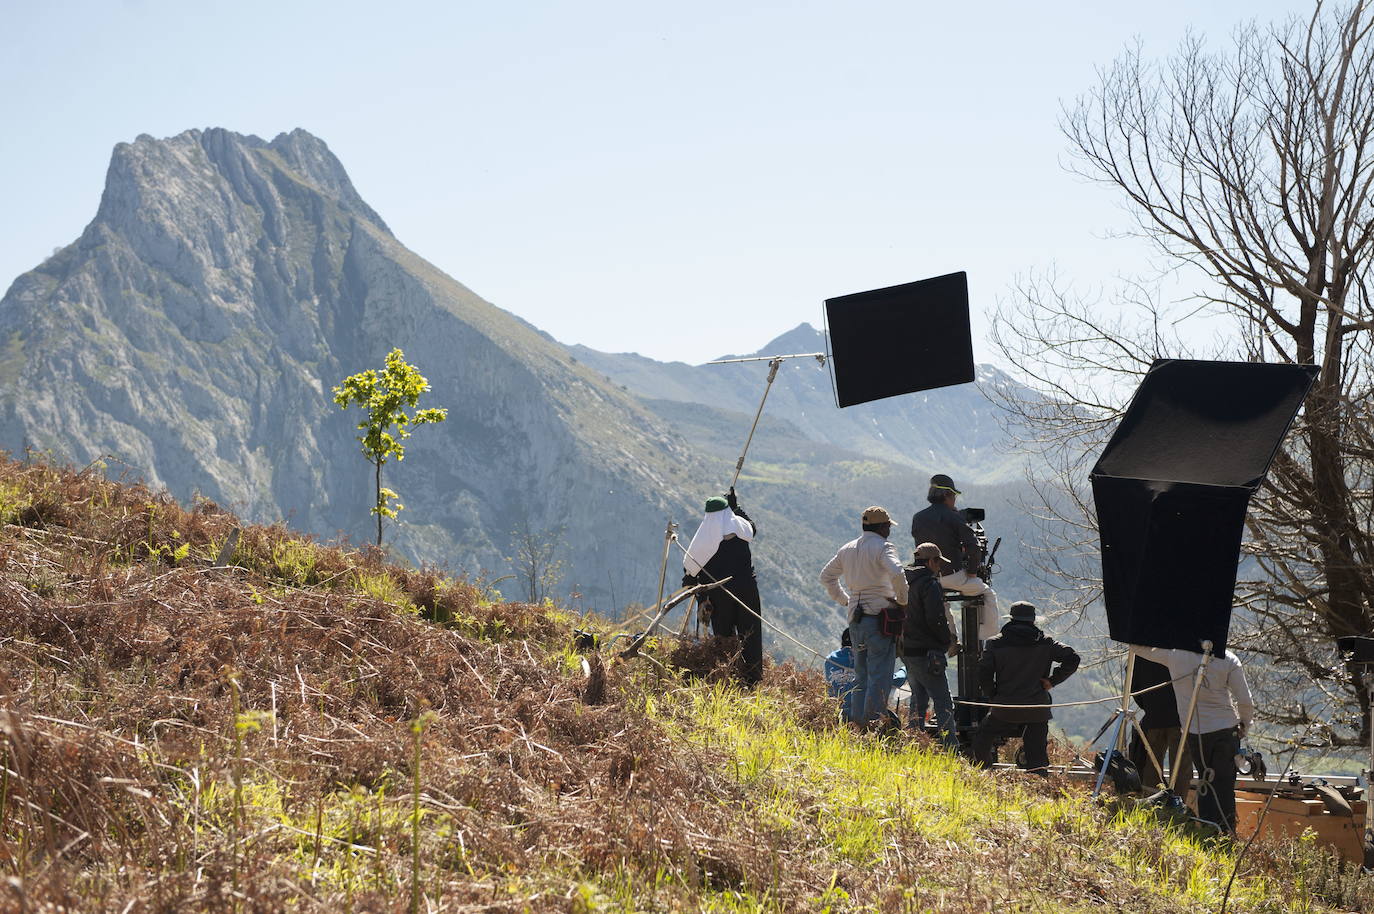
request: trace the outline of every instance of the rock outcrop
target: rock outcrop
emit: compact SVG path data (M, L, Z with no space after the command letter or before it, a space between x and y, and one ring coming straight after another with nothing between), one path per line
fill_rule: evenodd
M661 420L541 332L491 305L405 248L357 193L339 161L320 140L299 129L270 141L210 128L159 141L146 136L115 148L98 214L76 241L15 282L0 303L0 446L18 454L28 447L80 465L108 455L120 466L181 498L202 495L260 521L288 517L293 525L328 538L342 532L360 542L370 539L370 470L354 442L356 418L333 405L330 389L348 374L382 364L386 351L399 346L434 386L426 404L448 407L449 419L412 437L405 462L387 466L386 483L399 491L407 508L387 536L399 554L494 578L507 573L513 529L565 542L566 582L592 604L645 598L657 578L663 524L669 514L686 517L692 455Z

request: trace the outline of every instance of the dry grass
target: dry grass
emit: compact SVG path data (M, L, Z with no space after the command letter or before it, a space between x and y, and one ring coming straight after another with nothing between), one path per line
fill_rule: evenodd
M401 569L374 550L319 545L276 527L245 527L227 568L210 566L239 522L208 501L185 511L163 496L86 473L0 462L0 668L0 864L9 880L0 892L6 908L108 911L407 911L415 877L417 909L438 911L763 910L1072 910L1106 903L1128 911L1204 910L1207 887L1189 888L1200 869L1225 865L1230 853L1132 815L1090 805L1069 785L978 773L912 740L853 739L842 731L814 673L773 666L754 695L727 686L738 651L717 642L663 643L630 664L585 660L568 650L573 620L545 607L489 601L480 590L430 569ZM1239 910L1303 910L1314 893L1354 910L1367 903L1367 885L1301 848L1269 848L1250 866ZM1305 895L1272 888L1302 875ZM959 791L948 804L921 788Z

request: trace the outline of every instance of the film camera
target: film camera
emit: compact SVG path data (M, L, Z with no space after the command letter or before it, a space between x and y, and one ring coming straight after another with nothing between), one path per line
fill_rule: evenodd
M1001 542L1001 537L996 538L989 550L988 537L983 525L986 515L985 509L973 507L960 508L960 513L974 533L984 557L983 561L978 570L978 576L988 583L996 570L995 556Z

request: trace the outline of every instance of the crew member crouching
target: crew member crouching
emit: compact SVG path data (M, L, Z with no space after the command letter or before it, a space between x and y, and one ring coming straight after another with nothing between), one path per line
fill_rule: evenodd
M1072 648L1047 636L1035 625L1036 608L1028 602L1018 601L1010 606L1010 621L1002 627L1000 634L987 640L978 668L981 691L993 706L973 734L972 746L975 763L988 768L995 762L997 741L1013 736L1024 726L1022 739L1026 770L1043 775L1048 773L1048 723L1052 716L1050 690L1070 677L1079 667L1080 657Z

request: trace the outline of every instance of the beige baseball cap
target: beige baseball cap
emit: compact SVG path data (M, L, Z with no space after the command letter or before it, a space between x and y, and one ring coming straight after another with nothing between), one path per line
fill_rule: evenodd
M954 564L942 554L939 546L933 543L926 542L917 546L915 550L915 557L918 562L923 563L933 559L938 559L943 563Z
M886 509L879 506L872 506L867 508L863 512L861 522L864 525L889 524L895 523Z

